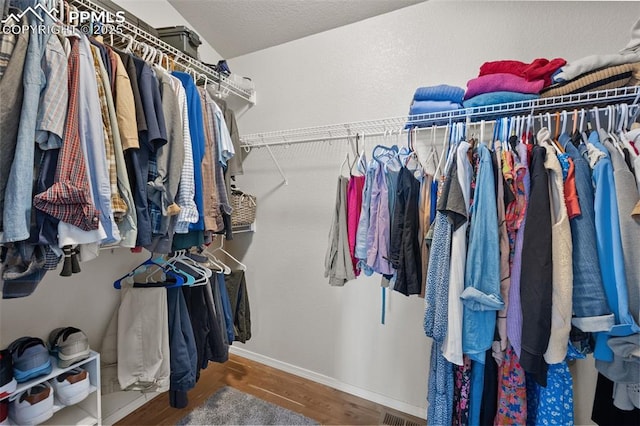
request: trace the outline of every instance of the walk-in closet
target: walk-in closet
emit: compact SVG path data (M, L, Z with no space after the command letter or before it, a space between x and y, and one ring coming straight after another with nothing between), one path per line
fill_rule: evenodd
M639 425L640 419L640 3L599 1L249 0L0 0L0 425L471 425Z

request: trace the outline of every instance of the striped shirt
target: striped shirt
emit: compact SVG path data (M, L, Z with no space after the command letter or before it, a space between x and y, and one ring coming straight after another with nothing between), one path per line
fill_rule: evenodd
M120 222L123 218L128 209L127 205L120 195L117 184L117 173L115 153L113 130L110 119L107 101L107 92L104 87L110 88L110 83L102 80L102 74L100 70L103 66L99 49L95 46L91 46L91 48L96 74L98 96L100 103L103 128L103 133L107 163L108 167L111 193L111 206L116 222Z
M199 214L194 200L195 196L194 168L192 148L189 126L189 122L185 91L180 81L172 75L171 80L172 86L178 97L179 104L182 115L183 128L184 160L178 193L176 201L181 210L180 210L175 228L175 233L188 233L189 224L198 222L199 218Z

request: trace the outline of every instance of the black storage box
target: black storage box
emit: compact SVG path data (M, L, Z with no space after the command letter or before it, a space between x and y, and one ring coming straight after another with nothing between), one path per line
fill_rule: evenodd
M199 59L197 50L202 43L199 37L195 32L184 26L175 26L171 27L157 28L158 36L163 41L195 59Z

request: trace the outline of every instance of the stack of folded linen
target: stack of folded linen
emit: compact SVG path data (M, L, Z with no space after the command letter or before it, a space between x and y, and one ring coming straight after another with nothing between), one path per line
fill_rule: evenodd
M487 62L482 65L478 77L468 82L463 104L466 108L537 99L542 89L552 84L552 75L559 68L567 63L564 59L558 58L551 60L539 58L529 64L513 60L506 60Z
M626 53L624 54L591 55L572 62L559 70L553 77L555 84L546 89L541 93L541 97L549 97L603 90L638 85L640 78L640 53Z
M547 97L618 88L626 86L634 86L640 84L640 18L635 24L631 32L631 39L627 46L618 53L599 55L590 55L568 63L557 70L552 77L554 85L540 93L542 97Z
M464 94L464 89L457 87L444 84L436 86L419 87L415 92L409 111L409 119L404 128L419 127L423 127L429 124L419 116L425 114L447 111L454 111L462 108L462 102Z
M409 115L417 115L443 111L457 110L462 108L462 102L464 94L464 89L457 87L443 84L443 85L424 87L416 89L410 109Z

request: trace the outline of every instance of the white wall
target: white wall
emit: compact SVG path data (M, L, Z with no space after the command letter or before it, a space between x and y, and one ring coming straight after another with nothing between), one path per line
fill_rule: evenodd
M231 71L252 77L258 91L258 105L245 114L239 124L242 134L402 115L406 113L415 87L443 83L464 86L467 80L474 77L483 61L503 59L530 61L538 57L576 59L590 54L616 52L627 44L631 26L640 14L637 2L428 2L231 60ZM378 278L360 278L342 288L331 288L323 276L323 263L334 202L337 173L346 151L343 143L275 147L274 151L290 181L285 187L266 150L255 150L245 159L245 175L239 178L239 187L258 196L257 233L239 236L233 245L249 267L248 278L255 337L245 346L247 350L322 374L347 384L413 407L412 412L424 413L430 345L422 330L424 304L421 299L392 294L386 326L380 325L380 291ZM583 371L576 392L576 424L588 424L595 385L594 369L577 365Z
M47 339L50 331L57 327L72 326L80 328L88 335L91 348L100 351L101 341L109 320L119 300L119 291L113 287L113 282L127 273L148 258L148 254L133 254L127 249L102 250L100 256L95 260L81 264L82 272L71 277L59 277L59 270L48 272L31 296L25 298L0 300L0 348L4 348L15 339L26 335Z
M258 89L258 105L245 114L239 123L242 133L307 126L406 114L412 93L416 86L443 83L463 85L485 60L510 58L523 60L560 56L570 59L590 54L616 51L627 43L628 31L640 11L637 3L554 2L550 3L429 2L232 60L230 67L236 73L252 77ZM323 146L319 144L275 149L291 183L285 187L265 150L250 153L238 186L259 197L258 233L237 235L233 248L249 267L247 277L250 294L254 337L245 347L250 351L321 374L402 406L414 407L416 413L424 413L429 346L422 330L423 301L392 294L385 326L380 325L380 293L378 278L360 278L343 288L330 288L323 276L323 262L334 199L337 173L345 151L339 143ZM98 349L105 327L119 296L111 283L146 258L146 254L133 255L127 250L106 251L96 260L83 265L83 273L67 279L50 272L32 297L0 301L0 347L23 335L46 337L51 328L73 324L88 332L92 347ZM157 6L165 1L120 0L116 1L154 26L181 24L179 13ZM575 389L579 408L576 424L588 423L590 408L581 405L590 403L594 381ZM206 57L202 59L216 61L220 56Z

